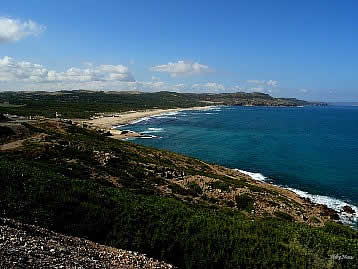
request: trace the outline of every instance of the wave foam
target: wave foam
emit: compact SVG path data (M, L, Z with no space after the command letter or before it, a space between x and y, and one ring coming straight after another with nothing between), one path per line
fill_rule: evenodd
M253 179L259 181L265 181L269 179L263 175L259 173L248 172L248 171L237 169L233 169L236 171L238 171L249 176Z
M338 213L342 222L350 225L358 223L358 207L356 206L335 198L327 196L311 194L307 192L300 190L284 186L273 184L275 185L289 190L304 198L309 198L313 203L317 204L321 204L325 205L334 210ZM249 176L253 179L259 181L266 181L270 179L259 173L248 172L248 171L237 169L232 170L238 171ZM353 214L348 214L342 210L346 206L350 207L356 212Z
M144 118L140 118L136 120L129 123L130 124L136 124L141 122L150 120L152 118L150 117L142 117Z
M149 128L145 131L141 132L142 133L157 133L162 132L165 130L162 128Z
M349 224L356 223L358 222L358 207L335 198L321 195L316 195L300 190L288 187L284 187L287 189L295 193L301 197L305 198L309 198L313 203L327 205L328 207L333 209L337 211L340 216L342 222ZM343 207L346 207L344 206L348 206L352 208L355 212L354 214L347 214L347 213L343 211Z
M174 116L179 114L180 112L179 110L178 112L176 111L172 112L166 112L156 115L151 116L154 118L165 116Z
M150 120L154 118L161 119L166 119L171 118L175 119L177 117L171 117L179 114L179 112L165 112L155 115L149 116L140 118L129 123L129 125L132 125L137 124L141 122L144 122Z
M121 127L126 126L124 125L114 125L110 128L113 129L119 129Z
M145 136L136 137L142 139L146 139L159 138L157 136L153 135L147 135Z
M167 116L157 116L152 118L161 119L177 119L177 117Z

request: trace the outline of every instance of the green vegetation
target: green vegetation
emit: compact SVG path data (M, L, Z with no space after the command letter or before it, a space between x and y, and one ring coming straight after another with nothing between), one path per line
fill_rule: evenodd
M168 185L169 189L171 189L173 193L183 195L189 195L191 194L190 191L184 188L177 184L173 183L172 183Z
M286 213L280 211L276 211L275 214L276 216L284 220L289 221L293 221L293 220L292 216Z
M251 211L253 208L254 201L249 195L245 194L242 194L235 197L235 199L237 208L241 210Z
M89 180L68 178L23 160L16 161L1 157L0 163L2 194L1 199L1 208L8 216L26 222L37 223L59 232L87 238L107 245L144 252L152 256L169 261L183 268L237 268L245 263L246 268L262 265L273 268L284 266L325 268L330 262L329 256L338 253L346 253L357 257L357 233L340 225L331 224L322 229L271 219L266 219L252 222L239 213L228 211L191 206L171 198L164 198L153 195L136 194L132 192L100 184ZM337 262L336 266L352 266L355 261L343 260Z
M4 126L0 126L0 138L3 137L12 136L10 135L15 135L15 133L11 128Z
M210 183L210 186L214 189L220 189L222 191L227 191L229 190L229 186L231 186L225 182L220 181L217 181Z
M183 108L216 104L227 105L250 105L289 106L306 105L310 103L304 101L295 99L275 98L263 93L242 93L208 94L178 93L170 92L143 93L135 92L114 92L92 91L83 91L78 91L38 92L0 92L0 99L0 113L8 113L26 116L35 115L43 116L53 118L56 111L66 118L88 118L96 113L107 112L120 112L132 110L141 110L153 108L160 108L165 109L178 107Z
M190 182L190 183L186 185L186 186L194 196L198 196L202 194L203 192L200 186L197 184L193 182Z
M213 185L225 189L227 184L233 187L236 181L246 185L245 180L237 180L217 174L213 171L209 171L209 166L201 161L173 153L106 138L90 131L71 126L64 127L50 122L44 122L32 127L32 132L41 132L44 136L43 144L29 139L20 151L0 152L0 213L4 216L24 222L38 225L63 233L86 238L104 244L125 249L139 251L159 259L172 263L181 268L315 268L354 268L358 254L358 232L341 224L329 223L320 228L297 223L293 221L287 221L287 216L281 214L277 217L255 218L239 210L251 211L254 200L247 193L236 197L237 208L226 208L208 204L188 202L175 196L175 192L191 197L197 195L196 199L216 200L202 194L202 189L197 183L189 183L183 187L177 184L171 179L166 180L158 175L164 165L167 169L192 171L190 175L202 174L208 176L214 175L222 181ZM331 260L330 255L353 255L353 260ZM164 182L173 193L159 193L155 185L163 186ZM106 158L106 152L110 152L110 157Z

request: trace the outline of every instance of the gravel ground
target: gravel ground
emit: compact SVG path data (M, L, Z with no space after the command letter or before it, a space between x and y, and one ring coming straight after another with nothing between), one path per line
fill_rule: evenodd
M22 224L10 219L0 218L0 268L77 268L75 269L100 268L174 268L174 266L155 260L144 255L135 252L112 248L79 238L62 235L36 226Z

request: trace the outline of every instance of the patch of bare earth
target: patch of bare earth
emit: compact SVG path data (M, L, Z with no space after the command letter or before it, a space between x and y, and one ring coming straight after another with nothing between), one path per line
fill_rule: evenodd
M24 144L22 143L27 139L21 139L23 140L19 140L12 142L6 144L0 145L0 151L12 150L20 147Z
M0 151L6 151L13 150L21 148L24 144L25 141L38 142L39 142L44 139L45 136L48 136L45 134L37 134L35 135L25 139L21 139L8 143L1 145L0 146Z

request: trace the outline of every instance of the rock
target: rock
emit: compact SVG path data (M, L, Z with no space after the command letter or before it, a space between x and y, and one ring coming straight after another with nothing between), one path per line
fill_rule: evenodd
M11 120L4 115L5 114L0 113L0 122L7 122Z
M343 212L350 214L354 214L355 212L355 210L349 206L347 205L342 208L343 210Z
M109 131L108 131L104 133L104 136L113 136L113 134Z
M334 210L330 208L326 205L320 205L321 210L322 210L320 214L322 216L329 216L330 219L335 220L339 220L340 218L337 212Z
M173 266L157 260L147 257L146 255L135 252L112 248L98 244L79 238L62 235L33 225L22 224L10 219L0 218L0 234L4 240L0 245L0 268L129 268L160 268L164 269L169 268L173 268ZM21 244L25 241L27 245Z

